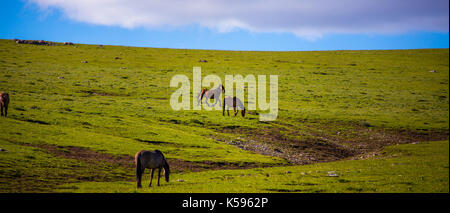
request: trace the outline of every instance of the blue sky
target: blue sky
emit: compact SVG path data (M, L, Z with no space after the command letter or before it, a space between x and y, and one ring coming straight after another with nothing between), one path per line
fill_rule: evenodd
M67 0L62 3L57 0L14 0L2 2L0 10L0 39L18 39L46 40L62 42L69 41L76 43L174 48L236 50L298 51L304 50L385 49L449 48L448 17L448 1L416 1L417 5L410 6L403 11L394 10L386 13L386 8L404 8L404 4L383 6L383 1L374 9L374 5L366 5L373 14L365 12L366 4L356 5L359 12L345 5L332 7L334 13L327 16L314 14L325 14L324 10L330 10L313 4L309 5L307 10L301 5L296 5L296 1L285 0L285 4L293 3L292 7L286 8L262 4L257 1L248 1L258 5L236 5L240 3L232 1L230 6L218 0L205 6L208 10L204 13L201 7L189 7L192 3L182 6L186 10L180 10L176 7L171 8L163 4L160 8L169 8L162 12L147 10L145 8L156 8L155 4L147 5L139 1L143 5L136 8L120 5L111 5L105 12L92 1L72 1ZM254 13L238 12L246 8ZM438 6L425 6L430 3ZM102 2L97 2L102 5L109 5ZM309 10L318 10L310 14ZM395 13L391 18L389 13ZM446 9L440 8L446 5Z

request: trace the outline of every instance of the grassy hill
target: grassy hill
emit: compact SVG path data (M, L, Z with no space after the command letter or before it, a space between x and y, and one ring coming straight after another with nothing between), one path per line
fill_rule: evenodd
M329 182L320 180L309 185L301 185L301 173L318 171L317 176L328 170L352 176L342 182L332 183L343 187L333 187L337 192L358 191L391 191L400 192L419 191L448 192L449 49L350 51L271 52L195 50L88 45L79 44L50 46L18 44L11 40L0 40L0 90L10 94L11 102L7 118L0 118L0 148L5 149L0 154L0 192L39 192L58 191L135 192L133 158L136 151L158 149L164 152L173 169L172 181L159 188L143 189L144 192L188 191L291 192L330 192ZM279 75L279 118L273 122L258 121L260 111L253 111L245 117L223 117L221 111L173 111L169 104L170 95L177 89L169 87L170 78L178 73L191 77L194 65L202 67L202 75L215 74L223 78L227 74ZM396 165L398 152L406 155L398 164L403 165L407 162L425 162L405 169L413 171L397 175L395 170L390 171L389 163ZM267 184L271 179L260 174L276 176L276 183L265 188L243 187L250 181ZM367 166L366 176L362 178L350 171L361 163ZM413 184L394 189L387 187L390 183L400 182L405 178ZM405 145L406 152L401 148L384 147L399 144L444 140L443 141ZM387 185L383 187L372 182L377 173ZM244 186L233 190L227 182L239 182ZM191 179L199 179L195 185L188 184ZM347 190L361 185L362 190ZM200 185L201 178L210 180ZM377 157L366 158L375 152ZM334 165L342 169L335 171ZM429 171L424 175L418 171Z

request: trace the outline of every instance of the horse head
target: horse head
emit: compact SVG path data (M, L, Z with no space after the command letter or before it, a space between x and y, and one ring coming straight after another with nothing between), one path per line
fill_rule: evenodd
M170 167L169 166L166 160L164 160L164 166L163 164L164 169L165 181L168 182L169 182Z

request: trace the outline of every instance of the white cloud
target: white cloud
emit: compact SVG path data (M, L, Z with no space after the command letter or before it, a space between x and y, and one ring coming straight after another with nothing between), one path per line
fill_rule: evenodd
M378 33L382 34L399 33L410 31L430 31L449 32L449 0L443 0L342 0L338 1L332 0L249 0L245 1L237 0L28 0L36 4L44 11L55 9L62 11L64 15L73 20L93 24L130 28L142 27L153 28L176 27L192 24L196 24L223 32L228 32L238 28L244 29L254 32L288 32L303 38L313 40L327 33Z

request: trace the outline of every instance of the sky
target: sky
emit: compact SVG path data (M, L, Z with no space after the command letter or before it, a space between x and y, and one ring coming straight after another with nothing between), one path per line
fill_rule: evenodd
M63 42L68 41L76 43L149 47L196 49L241 50L276 51L330 50L399 49L436 48L449 48L449 0L443 0L269 0L103 0L9 0L3 2L0 11L0 39L27 39Z

